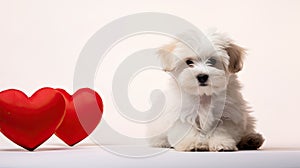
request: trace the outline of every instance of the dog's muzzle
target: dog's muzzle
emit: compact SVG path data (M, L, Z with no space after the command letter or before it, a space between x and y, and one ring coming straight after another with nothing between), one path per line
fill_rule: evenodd
M206 83L209 77L207 74L200 74L196 76L196 77L198 81L200 86L207 86L207 84Z

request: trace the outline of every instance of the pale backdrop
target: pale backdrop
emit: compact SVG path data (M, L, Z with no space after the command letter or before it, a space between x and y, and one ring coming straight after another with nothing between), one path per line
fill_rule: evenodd
M300 1L294 0L256 0L246 1L230 0L222 1L192 0L188 1L170 0L163 1L159 0L143 1L136 0L116 1L112 0L108 1L84 0L80 1L72 0L53 0L49 1L31 0L0 0L0 79L0 90L15 88L22 90L29 95L42 86L61 87L73 93L73 78L75 65L81 49L90 37L101 27L119 17L140 12L165 12L183 18L202 29L213 27L228 33L239 43L249 49L244 69L239 75L244 85L243 93L251 105L258 120L258 131L263 133L266 138L265 147L300 147L300 140L299 121L300 113L298 107L300 99L300 80L299 76L300 70L299 44L300 34ZM158 47L171 39L154 35L141 35L125 40L114 47L108 54L111 60L107 60L99 70L103 68L113 72L115 66L128 55L143 48ZM96 75L95 80L95 88L105 100L105 119L110 123L112 127L126 135L139 137L143 135L144 127L127 121L115 112L109 100L104 97L110 92L104 89L110 86L109 76ZM143 86L142 75L131 83L130 92L134 106L139 109L148 109L147 99L136 98L144 92L135 90ZM12 144L0 135L0 144ZM155 72L147 75L162 75L161 79L165 79L162 74ZM51 141L60 142L54 137Z

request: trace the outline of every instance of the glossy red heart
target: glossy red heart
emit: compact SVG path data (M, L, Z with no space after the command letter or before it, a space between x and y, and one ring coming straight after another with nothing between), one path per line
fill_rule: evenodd
M30 98L22 92L18 90L13 89L7 90L0 92L0 129L3 134L9 139L20 146L28 150L32 151L35 149L53 135L58 127L62 121L65 114L65 102L63 96L59 92L54 89L50 88L42 88L34 93Z
M103 105L102 100L98 93L91 89L87 88L82 88L75 92L72 96L62 89L56 89L64 96L66 103L66 114L62 123L55 133L57 137L58 137L71 147L84 139L89 136L99 123L101 119L103 111Z

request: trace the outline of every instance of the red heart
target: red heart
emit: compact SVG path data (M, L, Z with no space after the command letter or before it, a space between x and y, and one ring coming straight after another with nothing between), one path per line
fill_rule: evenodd
M87 88L82 88L75 92L73 96L72 96L62 89L56 89L64 96L66 103L66 114L62 123L55 133L57 137L58 137L71 147L81 141L91 134L96 127L100 121L102 116L103 110L103 105L102 100L98 93L91 89Z
M9 139L20 146L32 152L35 149L53 135L58 127L62 121L65 113L65 102L63 96L57 91L51 88L42 88L34 93L31 97L27 97L24 93L18 90L11 89L0 92L0 129L3 134Z

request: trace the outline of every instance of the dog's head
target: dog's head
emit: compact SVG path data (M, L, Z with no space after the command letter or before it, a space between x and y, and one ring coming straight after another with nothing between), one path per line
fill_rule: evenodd
M239 72L243 66L243 59L245 52L243 48L233 43L233 42L226 34L215 32L208 33L207 35L202 35L191 32L179 36L179 40L173 42L160 48L159 55L164 70L170 72L174 75L182 89L184 91L189 94L196 95L211 95L226 89L230 75Z

